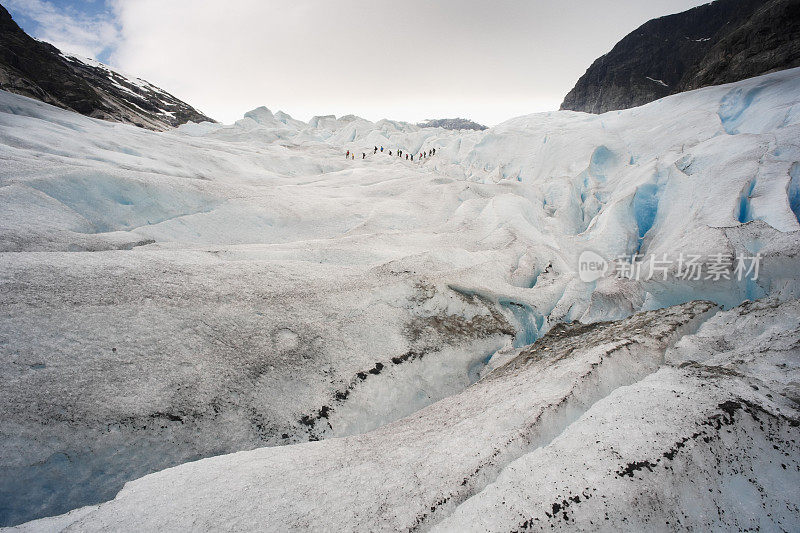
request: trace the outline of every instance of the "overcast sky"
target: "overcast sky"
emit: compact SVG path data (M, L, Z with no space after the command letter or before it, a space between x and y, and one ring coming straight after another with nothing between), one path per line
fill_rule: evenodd
M372 120L389 118L414 122L424 119L463 116L491 126L517 115L557 109L562 99L595 58L609 51L620 38L651 18L678 12L707 2L692 0L405 0L395 1L317 0L0 0L24 30L65 50L98 59L158 85L218 120L231 123L250 109L264 104L274 111L280 109L304 121L317 114L356 114Z

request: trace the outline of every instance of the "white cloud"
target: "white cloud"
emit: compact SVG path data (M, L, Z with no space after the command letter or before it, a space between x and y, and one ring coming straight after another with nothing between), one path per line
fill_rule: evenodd
M109 63L162 87L211 116L228 123L240 117L245 111L263 105L306 119L315 114L357 114L373 120L385 117L413 121L436 117L464 116L491 125L517 115L557 108L566 93L594 59L609 50L620 38L648 19L702 4L703 0L574 0L567 3L541 0L406 0L402 2L377 0L111 0L112 15L91 19L57 10L44 0L5 0L26 10L45 28L39 36L69 50L96 57L101 49L113 48Z
M261 104L306 119L315 114L354 113L373 120L385 117L414 121L431 117L464 116L491 124L522 114L557 108L566 93L594 59L607 51L623 36L648 19L700 4L704 0L576 0L569 2L518 0L405 0L401 2L381 0L169 0L117 0L122 39L113 60L124 69L160 85L218 119L229 122Z
M51 43L62 51L97 59L105 52L110 51L116 44L119 38L119 31L113 14L106 14L90 17L74 10L60 8L45 0L3 0L7 7L16 10L36 22L38 26L37 30L33 36Z

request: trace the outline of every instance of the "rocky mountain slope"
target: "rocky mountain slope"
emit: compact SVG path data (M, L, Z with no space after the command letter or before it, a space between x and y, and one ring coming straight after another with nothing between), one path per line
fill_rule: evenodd
M128 77L96 61L65 55L50 44L31 38L15 23L7 10L0 4L0 89L26 96L89 116L106 120L126 123L153 130L162 130L191 121L198 122L213 120L165 91L141 79Z
M706 86L733 82L773 71L800 66L800 0L717 0L688 11L651 20L625 37L609 52L595 61L564 99L560 109L599 113L638 106L665 96Z

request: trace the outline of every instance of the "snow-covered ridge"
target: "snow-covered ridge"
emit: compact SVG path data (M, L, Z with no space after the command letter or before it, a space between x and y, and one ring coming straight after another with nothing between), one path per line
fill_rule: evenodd
M735 494L706 467L722 452L690 436L717 420L736 433L733 448L776 460L763 445L767 436L792 440L793 386L780 372L797 367L792 314L797 307L800 198L800 71L794 70L670 97L636 109L595 116L571 111L529 115L481 132L461 132L353 117L318 116L307 123L259 107L232 125L190 124L161 134L84 117L0 91L0 342L3 416L0 420L0 463L11 474L0 478L3 524L17 523L112 499L126 481L203 457L260 448L255 451L185 465L135 482L112 503L84 516L78 530L122 523L138 497L152 503L147 516L182 528L184 515L153 495L175 486L191 504L214 502L196 514L211 528L227 508L240 513L240 523L301 523L304 518L283 500L274 464L335 464L351 450L366 457L363 468L329 470L323 486L347 486L340 500L308 490L321 512L346 525L355 501L363 502L362 526L461 527L495 515L504 530L551 517L567 503L590 530L602 497L573 501L586 487L558 485L557 480L578 479L579 462L544 468L551 456L590 458L597 489L626 502L644 491L655 494L655 510L637 518L645 528L653 516L708 527L701 519L665 512L668 492L686 484L682 473L650 465L680 442L694 450L681 468L703 470L702 490L717 489L701 509L730 508ZM689 341L657 328L706 314L709 304L692 304L630 320L606 348L618 354L592 371L600 351L562 352L547 382L525 378L517 387L513 372L545 355L525 346L574 322L596 324L701 299L725 308ZM587 249L607 259L639 253L636 265L645 269L651 259L698 253L706 273L715 255L760 256L758 278L682 279L676 264L648 280L606 276L587 283L577 273L579 255ZM421 443L382 459L387 444L406 440L436 443L491 464L486 477L456 478L438 485ZM408 473L424 477L418 499L387 504L370 463L377 455L399 495L409 487ZM479 412L485 411L542 448L504 448ZM734 337L727 349L721 339L737 330L750 331L767 351L778 338L786 350L747 362L750 337ZM660 423L658 442L628 438L642 415ZM524 400L554 414L541 430L515 402ZM258 506L223 472L249 470ZM549 502L547 509L501 504L504 485L522 500ZM569 397L574 381L559 364L587 374L588 385ZM769 517L762 526L786 524L792 508ZM624 505L609 513L612 527L623 527ZM664 407L673 399L692 417L681 418ZM756 298L768 298L754 309L735 306ZM732 468L750 468L749 456L742 454ZM708 368L728 365L745 378ZM702 339L714 339L715 353L704 352ZM713 387L703 387L712 373L724 374ZM771 422L755 431L752 415ZM542 475L526 483L527 468ZM734 524L751 524L736 511ZM651 470L664 482L646 481Z
M0 62L0 89L22 95L88 116L114 122L120 122L154 130L165 130L186 122L213 121L186 103L145 81L119 72L97 61L64 54L49 43L32 38L19 27L6 9L0 6L0 48L4 49Z
M112 68L96 60L75 55L61 53L62 57L73 64L78 63L104 72L109 81L118 89L127 93L134 99L144 104L155 99L160 104L155 114L170 118L174 117L174 111L167 111L162 108L168 108L174 105L174 97L165 91L140 78L135 77Z
M114 92L125 95L124 99L127 105L132 106L141 113L165 124L176 126L186 122L177 116L189 114L193 120L208 119L202 113L192 108L169 93L142 79L121 72L93 59L64 53L60 55L71 65L81 71L88 71L94 74L94 80L104 80L99 84L101 88L106 84L110 85Z

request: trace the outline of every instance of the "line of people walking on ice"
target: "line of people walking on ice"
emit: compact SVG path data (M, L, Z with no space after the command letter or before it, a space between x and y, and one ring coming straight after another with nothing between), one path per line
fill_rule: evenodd
M427 157L431 157L436 154L436 148L432 148L427 151L423 151L418 154L417 153L418 161ZM396 149L396 156L402 159L404 155L406 160L414 161L414 154L405 153L400 149ZM355 160L355 153L348 150L346 152L346 159ZM377 154L379 150L382 154L384 151L384 147L374 146L373 155ZM367 153L362 151L362 160L366 158ZM392 156L393 155L393 151L389 150L387 155Z

